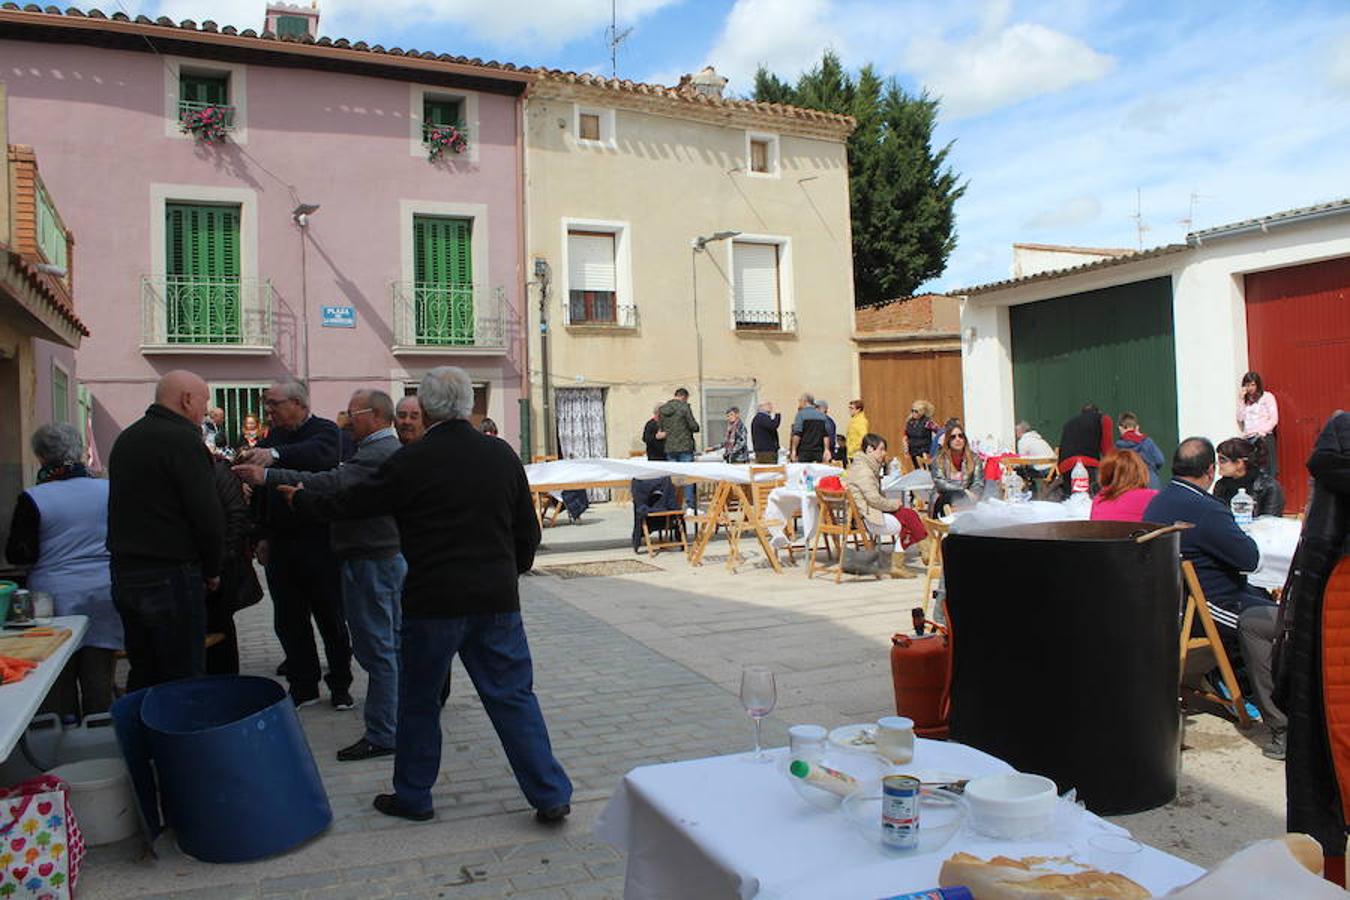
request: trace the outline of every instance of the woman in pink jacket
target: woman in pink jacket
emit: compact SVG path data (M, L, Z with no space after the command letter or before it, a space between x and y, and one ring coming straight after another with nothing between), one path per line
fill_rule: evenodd
M1242 436L1265 451L1266 468L1272 478L1278 476L1278 470L1274 432L1278 424L1278 407L1275 396L1264 389L1262 378L1257 372L1251 371L1242 377L1236 421Z

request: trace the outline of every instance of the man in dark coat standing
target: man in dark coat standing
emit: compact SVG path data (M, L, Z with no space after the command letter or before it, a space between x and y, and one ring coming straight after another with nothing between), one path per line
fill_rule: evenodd
M274 627L284 652L291 697L298 707L318 702L321 669L310 620L317 624L330 668L326 679L334 709L353 709L350 641L342 606L339 563L331 548L329 525L299 520L271 484L255 493L265 539L256 552L264 566L274 607ZM264 407L269 418L270 432L254 449L240 456L238 462L267 467L274 465L303 472L324 472L341 464L338 426L332 421L311 414L307 389L299 381L285 380L272 385L264 394Z
M433 816L431 788L439 776L441 749L441 690L456 652L470 676L501 741L522 790L541 823L557 823L570 813L571 783L552 751L547 728L533 688L532 662L520 613L518 576L531 568L541 536L524 468L507 442L479 433L468 420L473 408L473 383L461 368L439 367L424 376L418 395L428 427L424 437L391 456L373 477L322 497L300 487L280 487L292 497L297 514L336 518L394 515L408 569L403 595L394 793L377 795L374 808L387 815L425 821Z
M780 441L778 432L781 422L781 414L776 412L771 402L763 402L758 405L757 411L751 422L751 442L756 463L777 464Z
M203 444L200 428L209 396L207 384L194 373L178 370L166 374L157 384L154 401L142 418L119 434L108 459L109 489L107 544L110 553L113 601L123 621L126 649L131 668L127 685L132 691L168 681L204 675L205 591L219 588L225 526L223 510L215 492L210 453Z

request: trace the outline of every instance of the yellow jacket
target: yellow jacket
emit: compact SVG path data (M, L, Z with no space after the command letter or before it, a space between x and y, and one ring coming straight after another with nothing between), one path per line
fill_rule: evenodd
M851 461L861 450L861 444L864 437L871 430L865 412L860 412L850 418L846 434L846 445L848 457Z

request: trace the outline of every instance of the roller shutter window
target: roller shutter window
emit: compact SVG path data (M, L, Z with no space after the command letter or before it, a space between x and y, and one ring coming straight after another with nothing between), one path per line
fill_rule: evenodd
M568 262L569 322L573 324L612 324L616 322L617 305L616 298L615 234L575 231L568 234Z
M737 329L779 329L782 325L779 278L779 249L777 244L765 243L734 242L733 249L734 291L734 320Z

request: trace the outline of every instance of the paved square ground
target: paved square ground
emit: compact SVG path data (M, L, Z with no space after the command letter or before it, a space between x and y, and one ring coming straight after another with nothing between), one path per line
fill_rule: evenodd
M752 731L736 697L742 664L762 661L778 671L779 707L765 723L766 744L782 744L787 723L813 722L829 726L872 719L893 711L888 656L890 634L905 627L921 581L808 581L801 566L775 576L755 552L737 575L726 570L714 545L704 566L692 569L679 554L664 554L632 574L571 577L537 573L521 580L524 614L536 666L536 686L558 755L575 784L574 815L559 829L535 824L469 680L456 663L453 695L443 717L444 754L433 822L414 824L381 816L369 806L375 793L389 789L391 759L337 764L333 753L361 735L360 711L336 712L324 702L299 713L332 803L335 822L329 832L290 854L261 863L227 866L202 864L180 854L166 835L156 846L158 858L146 858L136 840L92 850L81 878L81 897L288 898L475 897L620 897L624 859L591 835L591 824L623 775L634 766L747 750ZM1205 866L1254 839L1283 833L1283 767L1260 756L1261 728L1246 736L1212 715L1189 719L1180 796L1165 808L1117 820L1146 841ZM629 508L611 505L588 512L581 525L549 528L537 567L600 561L637 561L625 543L632 516ZM267 600L239 616L244 672L269 676L280 659ZM358 671L354 694L362 696L365 676Z

